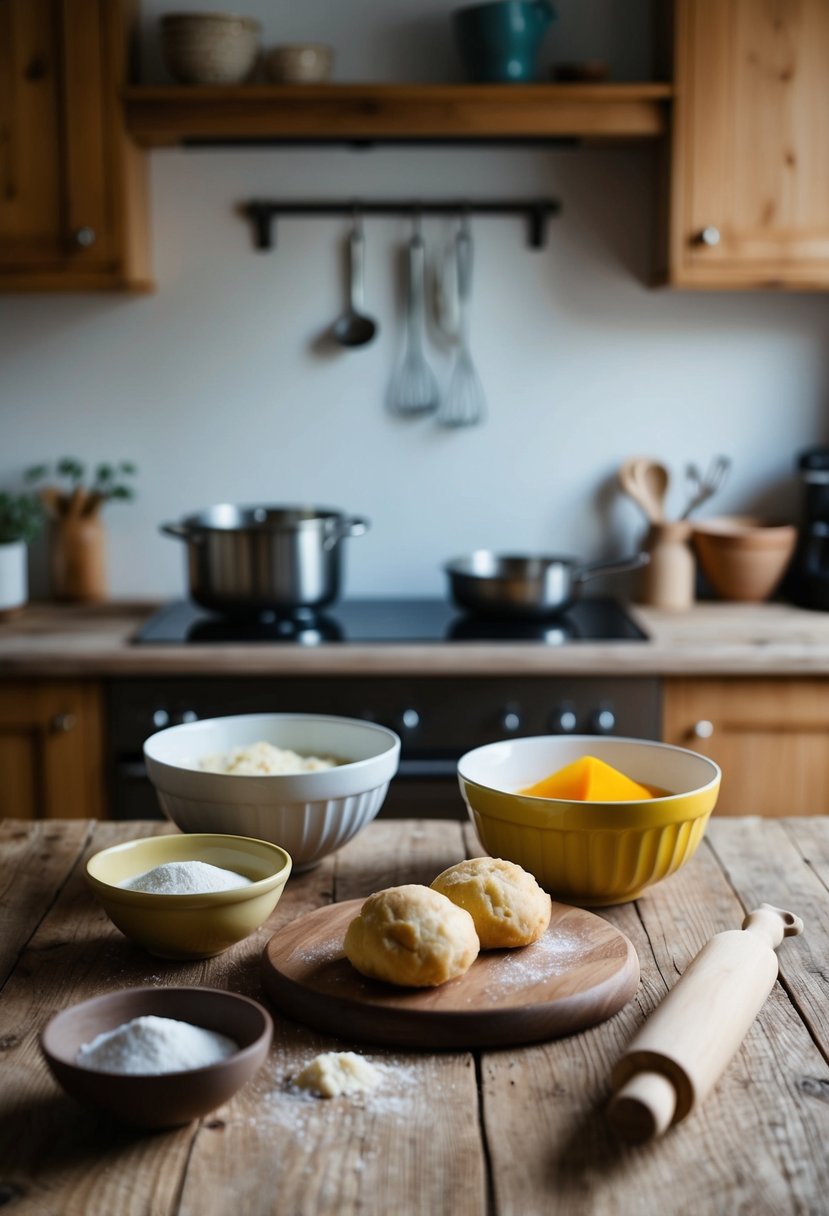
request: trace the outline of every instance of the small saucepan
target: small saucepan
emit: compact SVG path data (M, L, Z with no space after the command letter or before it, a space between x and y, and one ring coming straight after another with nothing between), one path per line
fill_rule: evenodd
M558 556L499 555L489 550L477 550L470 554L447 562L444 568L449 577L451 593L456 603L474 614L529 619L540 619L565 612L579 596L584 583L595 576L638 569L649 562L649 554L643 553L614 560L581 564L573 558Z

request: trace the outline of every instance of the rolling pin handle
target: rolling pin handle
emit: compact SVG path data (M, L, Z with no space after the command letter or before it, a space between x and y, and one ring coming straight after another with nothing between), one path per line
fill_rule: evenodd
M762 937L772 949L776 949L784 937L796 936L803 931L803 921L792 912L764 903L759 908L752 911L745 918L742 925L743 930L750 931Z
M611 1100L608 1109L609 1120L618 1134L631 1143L641 1143L663 1134L670 1127L676 1111L676 1091L670 1080L661 1073L654 1071L643 1071L630 1078Z

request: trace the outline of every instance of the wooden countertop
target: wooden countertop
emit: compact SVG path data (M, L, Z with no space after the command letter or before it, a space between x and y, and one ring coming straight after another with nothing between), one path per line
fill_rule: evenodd
M581 643L561 646L518 643L323 644L317 647L225 644L133 646L129 640L154 609L154 604L112 604L93 607L30 605L17 616L0 623L0 677L87 677L163 675L411 675L577 674L582 675L829 675L829 613L812 612L782 604L747 605L704 602L681 614L636 607L630 610L650 637L648 642Z
M531 1047L476 1053L405 1054L325 1038L277 1016L274 1045L263 1069L231 1102L200 1121L167 1133L139 1136L75 1105L53 1082L39 1054L37 1036L53 1013L92 995L135 985L189 984L224 987L261 999L258 957L273 931L315 907L402 882L427 882L444 867L479 850L469 828L450 822L378 821L315 871L292 877L270 921L252 937L211 961L189 964L162 962L131 946L99 909L82 881L83 858L116 841L170 830L159 823L0 822L0 953L2 1082L0 1092L0 1200L11 1213L61 1212L62 1216L224 1216L230 1208L248 1216L349 1216L514 1216L695 1213L797 1213L825 1211L829 1184L829 974L829 819L713 819L700 850L687 866L633 903L601 912L634 942L643 978L636 998L608 1022L571 1037ZM626 1147L615 1138L604 1118L611 1067L642 1022L713 933L740 926L744 910L765 901L788 907L805 921L804 935L781 944L781 977L722 1079L699 1110L650 1146ZM309 1058L328 1049L356 1049L385 1067L386 1083L372 1094L326 1101L297 1096L287 1082Z

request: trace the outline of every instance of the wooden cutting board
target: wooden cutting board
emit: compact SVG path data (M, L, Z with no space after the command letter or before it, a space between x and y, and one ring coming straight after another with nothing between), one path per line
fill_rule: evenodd
M336 1037L416 1049L495 1047L543 1041L583 1029L611 1017L631 999L639 983L639 962L632 944L621 932L598 916L579 908L554 902L550 927L538 942L520 949L482 952L464 976L433 989L406 989L362 977L344 957L343 940L348 925L364 902L355 900L318 909L288 924L273 936L263 952L263 983L266 994L280 1010L295 1020Z

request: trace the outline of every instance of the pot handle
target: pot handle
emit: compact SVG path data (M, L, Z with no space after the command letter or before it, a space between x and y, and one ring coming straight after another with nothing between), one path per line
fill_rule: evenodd
M573 581L579 583L602 574L618 573L640 569L648 564L650 560L650 556L646 551L630 556L609 561L604 561L589 563L578 569L573 576Z
M158 526L161 532L174 538L196 543L200 542L203 538L199 533L192 530L185 525L177 523L165 523Z
M341 539L360 536L366 533L369 527L369 521L361 517L351 517L330 521L323 543L323 548L330 551Z

